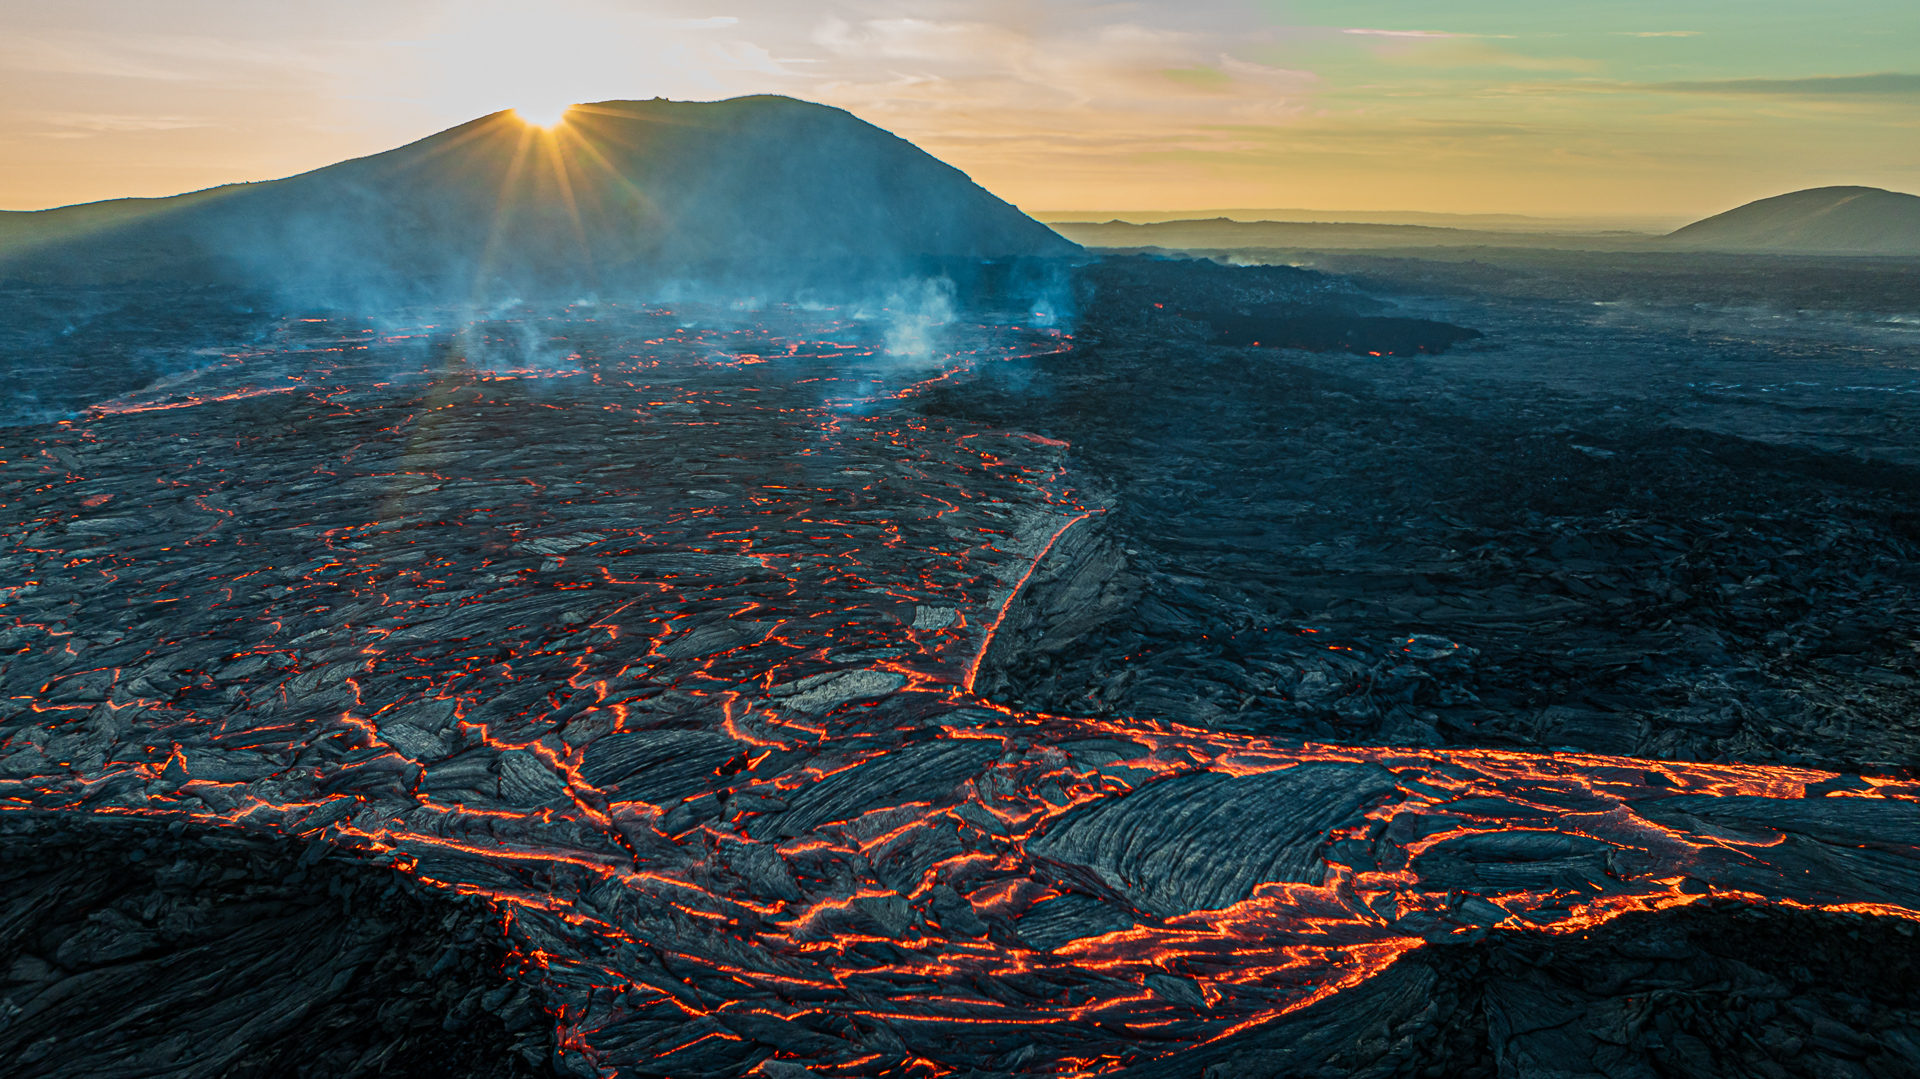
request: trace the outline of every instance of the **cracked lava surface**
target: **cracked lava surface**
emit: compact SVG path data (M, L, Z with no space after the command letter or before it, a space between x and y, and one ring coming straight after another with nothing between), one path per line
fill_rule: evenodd
M905 362L835 312L725 313L608 307L394 331L313 319L172 387L99 404L80 420L0 431L5 573L0 579L0 803L7 808L176 818L321 839L391 863L425 884L486 898L499 912L521 975L541 988L567 1065L580 1074L781 1075L1105 1074L1235 1036L1360 983L1429 941L1483 929L1556 933L1703 899L1920 917L1920 782L1791 768L1508 751L1287 744L1159 721L1024 714L972 693L995 632L1059 537L1102 509L1076 492L1065 443L916 415L917 390L980 366L1073 349L1071 336L1007 324L958 327L953 351Z

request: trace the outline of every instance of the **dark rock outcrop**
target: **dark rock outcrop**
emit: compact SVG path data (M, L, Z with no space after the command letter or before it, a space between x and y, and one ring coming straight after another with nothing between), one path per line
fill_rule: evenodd
M552 1074L553 1026L528 989L504 972L509 959L497 916L476 902L424 888L390 869L360 861L326 845L154 820L14 813L0 820L0 1077L339 1077L470 1076L476 1079L525 1079Z

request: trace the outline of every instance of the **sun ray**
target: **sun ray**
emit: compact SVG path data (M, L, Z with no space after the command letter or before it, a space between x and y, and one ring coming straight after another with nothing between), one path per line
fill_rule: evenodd
M596 166L611 180L616 183L650 213L656 210L655 201L624 172L614 165L579 125L570 125L558 133L583 155L578 160L584 164Z
M590 274L592 269L592 253L568 169L568 156L563 152L556 132L547 131L541 142L541 147L551 169L580 251L583 262Z
M535 132L532 127L524 127L520 133L512 159L502 180L488 234L475 267L473 282L473 307L478 308L485 290L486 279L495 263L498 250L507 224L513 216L512 196L524 171L527 157Z

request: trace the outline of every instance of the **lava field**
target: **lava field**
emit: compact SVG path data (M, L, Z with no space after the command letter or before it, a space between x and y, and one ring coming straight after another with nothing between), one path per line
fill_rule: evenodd
M829 310L589 305L391 320L309 317L74 418L0 428L0 820L41 839L2 842L14 893L92 911L77 930L9 914L0 1018L4 1075L96 1074L160 1039L98 1042L91 1011L45 1020L91 992L147 993L154 941L184 939L169 912L219 908L207 882L275 881L295 863L385 920L455 944L380 963L336 926L341 966L410 1017L448 1006L490 1050L487 1074L530 1074L536 1008L543 1067L578 1076L1915 1074L1914 921L1920 920L1910 466L1887 462L1832 480L1816 450L1766 446L1501 373L1500 333L1388 317L1355 301L1327 320L1245 303L1192 268L1191 301L1136 263L1094 270L1073 333L1006 317L904 327ZM145 904L43 851L65 827L97 848L100 874L170 859ZM327 1074L443 1074L437 1045L398 1034ZM276 1065L208 1052L168 1074L266 1074ZM1328 353L1252 345L1262 318ZM1227 282L1256 292L1329 280L1278 271ZM339 984L289 973L323 1015ZM473 963L483 911L500 957ZM407 968L452 986L407 996ZM296 935L326 918L278 914Z

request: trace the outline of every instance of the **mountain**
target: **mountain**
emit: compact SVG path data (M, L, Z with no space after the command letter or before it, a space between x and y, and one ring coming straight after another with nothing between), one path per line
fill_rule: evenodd
M1871 187L1839 186L1803 190L1755 201L1679 229L1668 236L1669 242L1694 248L1800 254L1920 255L1920 197Z
M307 298L355 304L612 289L663 289L687 282L731 286L810 288L901 274L942 262L1073 254L1078 248L914 145L838 109L782 97L754 96L717 102L613 101L577 106L552 130L530 126L510 111L489 115L397 149L276 181L234 185L167 199L127 200L0 216L0 278L71 283L157 281L262 287Z

